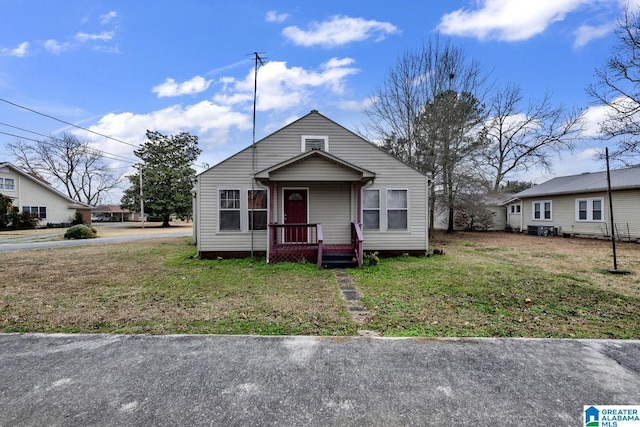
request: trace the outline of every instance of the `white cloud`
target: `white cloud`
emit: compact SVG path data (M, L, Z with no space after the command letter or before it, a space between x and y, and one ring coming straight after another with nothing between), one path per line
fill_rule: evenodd
M636 103L632 100L626 97L621 96L611 101L612 106L604 105L598 105L589 107L584 113L585 123L585 129L584 136L588 138L595 138L601 135L600 129L600 125L613 117L617 116L617 111L630 111L635 110ZM640 120L640 115L635 114L635 120Z
M600 155L601 152L602 151L596 148L586 148L576 154L576 159L580 161L587 160L592 160Z
M89 41L99 40L100 41L107 41L111 40L114 36L114 31L106 31L99 34L91 34L80 32L75 35L74 39L82 43Z
M203 101L189 106L175 105L145 114L138 114L130 112L120 113L111 113L104 116L93 126L88 129L134 144L140 144L144 142L146 137L146 130L153 130L172 135L182 132L189 132L198 136L201 143L207 145L218 145L228 142L229 134L233 129L244 131L251 129L252 124L248 115L233 111L227 106L218 105L208 101ZM131 157L133 148L123 144L91 134L83 133L84 136L99 144L101 149L111 153Z
M318 71L308 71L301 67L288 67L286 62L271 61L266 64L258 72L258 90L257 109L262 111L275 110L286 110L323 97L319 91L328 90L335 95L343 94L345 90L345 78L360 71L350 66L354 63L352 58L333 58L321 65ZM232 105L251 102L253 98L254 80L253 71L249 71L244 80L224 79L225 86L221 92L214 97L215 101L225 105Z
M45 49L50 52L54 54L58 54L68 49L71 46L67 43L61 43L56 40L52 39L50 39L46 41L45 40L44 45Z
M114 19L117 18L118 15L116 11L111 11L107 13L100 16L100 22L103 26L109 23Z
M12 49L4 48L1 51L6 54L10 56L19 57L25 57L28 53L29 43L30 42L27 41L20 43L17 47Z
M192 94L196 94L204 91L208 89L212 81L210 80L206 80L200 76L196 76L191 79L178 84L173 78L167 78L165 82L153 88L152 92L158 94L158 97L171 97Z
M398 28L390 23L343 16L334 16L330 20L322 22L312 22L309 26L309 30L303 30L296 26L285 27L282 32L283 35L297 45L308 47L313 46L317 46L332 47L344 45L352 42L361 41L373 38L376 41L383 40L387 35L400 33Z
M515 1L510 0L478 0L479 9L473 10L459 9L443 16L437 28L444 34L475 37L479 39L495 39L505 41L518 41L528 39L544 31L548 25L554 22L563 20L566 14L570 13L582 6L591 4L592 0Z
M615 28L617 22L610 22L598 26L584 25L580 27L574 32L575 36L574 47L576 48L581 47L587 44L592 40L604 37L611 31Z
M275 10L271 10L267 12L265 19L268 22L282 23L290 17L290 15L286 13L279 13Z

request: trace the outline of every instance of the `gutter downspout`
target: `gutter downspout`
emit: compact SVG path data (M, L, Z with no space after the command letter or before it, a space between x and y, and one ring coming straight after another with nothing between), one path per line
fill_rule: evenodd
M430 253L429 252L429 228L430 223L429 212L429 202L430 182L429 178L425 174L425 184L426 184L425 188L426 192L425 203L425 240L426 254Z

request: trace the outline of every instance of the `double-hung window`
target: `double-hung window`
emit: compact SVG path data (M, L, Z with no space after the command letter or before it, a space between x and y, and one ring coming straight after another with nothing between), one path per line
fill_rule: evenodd
M386 203L387 201L387 230L408 230L408 191L406 190L389 189L387 192Z
M249 230L267 230L267 190L260 189L258 190L248 190L248 222Z
M5 189L3 190L14 191L15 189L15 180L11 178L0 178L0 190Z
M219 230L240 231L240 190L219 190Z
M532 204L532 219L537 220L552 220L552 201L533 201Z
M598 198L594 198L576 199L576 221L604 221L603 209L604 203L604 198L600 197Z
M363 191L363 229L373 229L377 230L380 229L380 191L376 189L367 189Z

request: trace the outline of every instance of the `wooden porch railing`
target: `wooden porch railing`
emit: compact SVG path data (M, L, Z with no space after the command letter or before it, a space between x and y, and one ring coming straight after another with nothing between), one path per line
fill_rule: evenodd
M343 253L351 253L357 261L358 267L363 267L363 237L361 224L351 222L351 245L325 245L322 227L320 223L310 224L283 224L273 223L268 225L269 263L285 261L317 261L318 268L322 268L323 254L325 249L335 251L337 247Z
M283 224L273 223L268 225L269 231L269 262L312 260L321 259L323 240L321 224L308 224L304 223L296 224Z
M361 224L355 223L351 223L351 240L358 266L360 269L363 265L363 236L361 226Z

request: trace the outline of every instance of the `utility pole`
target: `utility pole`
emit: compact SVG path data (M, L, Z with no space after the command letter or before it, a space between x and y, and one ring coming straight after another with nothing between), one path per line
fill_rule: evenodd
M140 194L141 216L141 228L144 228L144 206L143 185L143 167L141 164L139 167L139 178Z

